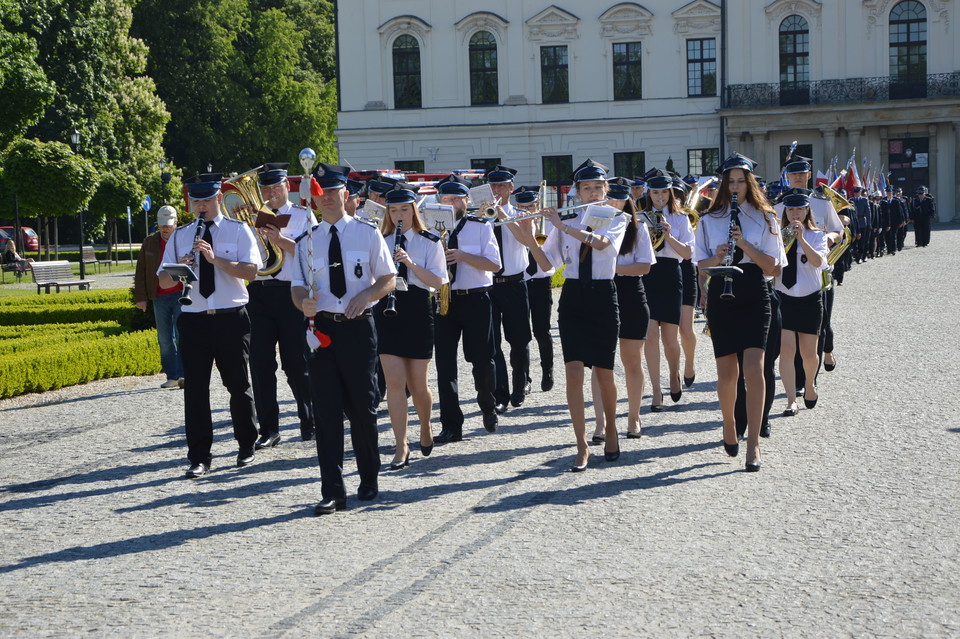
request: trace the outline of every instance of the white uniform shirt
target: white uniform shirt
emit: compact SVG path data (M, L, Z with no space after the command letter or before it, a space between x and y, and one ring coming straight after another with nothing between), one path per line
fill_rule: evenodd
M450 239L456 232L457 242L457 249L465 253L486 258L496 264L499 269L502 263L492 225L477 218L461 218L450 234ZM478 269L464 262L456 264L456 273L455 280L451 285L451 290L464 290L492 286L494 273ZM459 226L460 232L455 231ZM448 248L450 242L448 237Z
M499 277L505 277L515 275L524 271L529 264L528 259L528 249L516 239L511 231L505 226L499 226L502 238L503 250L501 256L501 263L503 267L503 272ZM506 215L511 218L515 217L519 214L523 214L524 212L516 209L508 203L502 207Z
M803 237L821 257L823 261L820 267L813 267L808 260L801 259L806 256L804 249L798 244L796 248L797 270L797 279L795 285L788 290L782 283L782 275L775 278L775 288L782 293L794 297L805 297L821 290L822 284L821 271L826 270L829 266L825 260L828 252L826 236L823 231L804 228ZM786 267L786 259L783 266Z
M753 245L761 252L774 258L777 264L782 264L784 255L781 235L779 231L771 232L766 215L747 202L740 204L741 211L739 217L742 236L745 240ZM722 212L706 213L701 216L696 233L694 249L694 263L714 257L717 246L728 243L730 220L728 205ZM745 252L740 263L747 264L754 262Z
M820 229L828 233L843 233L844 226L832 204L831 201L820 196L812 194L809 199L810 206L815 225ZM782 219L784 208L782 201L774 206L777 216L778 221Z
M682 244L689 246L693 246L695 242L695 237L689 217L685 214L668 212L665 210L661 212L664 216L667 223L671 225L671 236ZM656 253L659 258L671 258L679 261L684 259L674 249L666 239L661 247Z
M283 237L294 240L304 233L311 227L316 225L317 221L312 210L287 202L284 206L278 209L278 215L290 214L291 218L285 228L280 229L280 233ZM291 282L295 271L294 262L294 256L285 252L283 266L275 277L258 275L256 280L260 281L277 279ZM261 257L265 259L266 255Z
M417 265L442 278L444 284L447 280L447 269L442 246L439 240L435 241L423 236L419 233L409 229L403 233L405 249L411 260ZM408 266L406 278L408 285L416 286L431 292L436 291L422 282L417 276L414 270ZM385 240L388 248L388 252L392 256L395 250L396 234L392 232Z
M657 258L653 249L649 231L647 225L639 222L637 230L637 235L633 250L626 254L617 256L617 266L628 266L639 263L648 264L656 264Z
M615 274L618 254L626 228L626 216L616 214L607 228L597 231L593 231L596 236L607 237L611 244L604 250L593 248L592 265L592 280L612 280ZM563 275L569 279L579 279L580 251L584 244L570 234L562 232L549 235L543 249L552 264L557 267L561 264L567 264ZM573 228L586 230L586 226L581 222L587 209L582 209L576 218L565 222Z
M331 294L328 255L331 235L329 222L322 222L313 229L313 265L317 290L318 311L343 313L351 299L384 275L396 272L393 260L382 235L376 227L345 214L335 224L340 242L346 288L346 294L340 299ZM297 265L292 281L292 286L299 286L309 291L308 236L304 236L297 243L295 260ZM370 302L366 308L372 307L376 302Z
M235 262L255 264L259 270L262 266L259 249L251 229L246 223L224 217L222 213L217 215L210 227L214 256ZM215 289L208 299L200 294L200 265L195 265L193 269L198 281L194 282L190 297L193 303L182 307L183 313L201 313L211 309L225 309L245 305L249 298L245 281L229 274L217 267L213 267ZM191 223L176 230L167 243L161 263L177 263L181 257L192 253L193 242L197 229L197 223ZM163 271L162 267L158 269L157 274Z

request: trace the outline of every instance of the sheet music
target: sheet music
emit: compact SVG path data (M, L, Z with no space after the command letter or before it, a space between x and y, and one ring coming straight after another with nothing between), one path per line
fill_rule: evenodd
M592 228L593 230L597 231L605 229L609 226L619 211L612 207L604 205L589 205L586 210L581 223Z
M484 184L470 189L470 201L475 205L479 205L486 202L492 203L496 200L491 187L489 184Z
M456 215L453 206L436 203L425 203L420 209L421 216L427 229L439 234L440 232L437 227L437 222L440 222L443 228L448 232L452 232L456 225Z

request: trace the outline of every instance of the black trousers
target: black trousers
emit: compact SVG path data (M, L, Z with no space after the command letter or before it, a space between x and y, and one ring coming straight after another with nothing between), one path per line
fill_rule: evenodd
M895 254L897 250L897 235L900 227L892 227L886 233L885 245L887 253L891 254Z
M898 228L896 234L896 243L898 251L902 251L904 247L905 240L907 232L907 226L905 223L903 226Z
M289 283L251 283L248 288L250 298L247 307L251 322L250 355L251 374L254 398L261 436L279 434L279 408L277 398L276 355L279 344L281 366L296 402L301 429L312 430L309 382L306 374L304 316L292 303Z
M492 305L488 292L484 291L461 295L451 290L451 299L448 315L436 317L435 350L441 425L444 430L462 434L464 416L459 403L458 380L458 347L462 335L464 357L472 366L477 402L483 414L494 413L495 400L494 396L495 378L494 349L492 318Z
M181 313L177 323L184 371L184 392L185 428L188 447L188 458L191 464L205 463L210 465L213 431L209 387L213 365L216 364L222 380L230 395L230 412L235 437L241 450L252 450L257 437L257 430L254 419L254 404L248 372L250 333L250 321L245 308L229 314L208 315L204 313Z
M554 347L551 333L553 298L551 284L553 279L549 277L530 279L527 283L532 331L538 345L541 367L543 371L553 371Z
M769 415L776 392L776 362L780 354L782 321L780 309L780 300L779 293L768 283L771 311L771 320L765 348L764 369L764 383L765 387L764 406L761 424L767 423ZM743 351L737 354L740 371L737 386L737 397L735 407L735 422L739 432L745 432L747 427L746 385L743 370Z
M914 221L915 244L919 247L927 246L929 244L931 232L931 217L921 214Z
M495 356L496 380L494 396L497 403L506 404L510 396L510 378L508 374L502 344L503 336L510 346L510 366L512 370L513 390L521 392L529 379L531 329L529 319L530 309L527 284L523 279L514 282L494 284L491 290L493 337L495 348Z
M324 499L342 499L346 497L343 475L344 445L344 413L350 421L350 432L361 485L376 487L380 464L376 418L376 381L377 339L372 316L340 322L318 316L315 320L316 328L331 337L331 345L306 353L316 434L317 449L321 478L321 494Z

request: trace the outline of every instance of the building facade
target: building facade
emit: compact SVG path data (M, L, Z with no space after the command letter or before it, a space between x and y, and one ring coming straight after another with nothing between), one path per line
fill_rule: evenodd
M669 162L678 173L708 173L725 154L738 150L759 161L761 174L777 176L783 148L796 139L822 169L835 154L844 162L856 146L858 156L886 166L905 191L927 183L940 203L941 219L954 217L960 182L960 48L956 41L956 0L868 0L845 2L806 0L724 2L655 0L643 3L572 0L554 4L540 0L341 0L337 5L339 96L338 146L341 160L359 169L387 168L428 172L506 164L519 170L518 183L561 182L588 156L629 177Z

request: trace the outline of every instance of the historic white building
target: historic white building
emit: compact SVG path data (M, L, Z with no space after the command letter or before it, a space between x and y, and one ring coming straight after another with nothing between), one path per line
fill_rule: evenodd
M921 183L930 184L945 220L954 217L960 180L960 46L956 41L957 0L852 0L843 2L808 0L722 2L669 0L634 2L515 0L340 0L337 4L338 62L340 83L338 141L341 160L359 169L394 168L429 172L503 164L519 169L518 183L565 180L571 169L589 156L628 177L671 160L678 173L708 173L724 155L738 150L761 162L760 174L776 177L783 148L796 138L821 169L836 154L844 162L852 151L894 171L894 181L910 191Z

